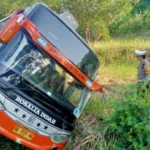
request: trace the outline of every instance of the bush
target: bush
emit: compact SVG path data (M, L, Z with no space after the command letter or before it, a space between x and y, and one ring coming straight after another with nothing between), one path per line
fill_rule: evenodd
M137 100L136 93L136 91L132 92L134 93L126 93L124 98L123 98L119 104L117 101L117 104L115 103L114 111L113 112L109 118L108 121L110 124L109 130L106 132L108 132L118 138L115 148L117 150L123 150L127 149L138 150L149 150L150 148L150 102L146 99L148 98L143 99L142 97Z

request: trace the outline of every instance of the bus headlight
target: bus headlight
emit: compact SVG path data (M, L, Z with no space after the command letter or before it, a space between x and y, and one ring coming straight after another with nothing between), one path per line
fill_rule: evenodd
M61 143L67 141L69 137L68 135L52 135L50 136L53 142L57 143Z

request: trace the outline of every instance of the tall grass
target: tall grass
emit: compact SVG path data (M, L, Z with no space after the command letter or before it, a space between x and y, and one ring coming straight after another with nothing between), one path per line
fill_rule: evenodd
M149 40L139 39L115 39L107 41L102 41L94 43L94 45L91 44L101 63L101 66L99 72L98 81L104 82L102 81L106 79L105 78L113 80L115 80L116 83L121 83L124 81L128 83L132 81L136 81L137 75L137 70L138 62L136 57L135 52L136 49L147 50L148 52L148 60L150 57L150 44Z
M98 56L99 56L99 58L102 62L102 64L135 64L136 62L136 58L134 52L136 49L147 50L149 53L148 57L149 55L150 57L150 44L149 40L139 39L115 39L113 40L97 42L93 45L93 48Z
M118 141L118 137L115 136L111 134L108 134L107 132L109 125L107 121L105 120L108 116L109 117L113 110L114 106L114 101L119 101L123 97L125 92L128 88L127 87L123 87L119 89L115 89L114 88L113 93L115 93L108 96L106 101L104 101L100 98L103 96L99 93L92 93L92 94L91 98L82 115L78 122L76 127L65 150L113 150L115 147L116 142ZM107 134L107 138L106 136Z
M129 85L116 90L114 94L105 101L101 101L100 94L93 94L90 101L86 107L80 119L76 128L73 133L71 138L65 150L122 150L126 149L131 150L146 150L150 149L150 144L149 140L150 136L150 129L149 131L150 124L150 120L149 116L150 110L150 100L147 94L145 98L141 97L137 98L137 87L133 84L134 85Z
M150 42L147 40L136 39L134 40L125 40L115 39L117 40L103 41L95 43L93 47L99 58L101 62L101 68L99 72L98 76L96 80L101 83L106 84L109 91L109 93L107 97L107 101L101 101L101 95L97 93L93 93L91 98L82 115L74 132L66 149L67 150L118 150L117 147L122 139L121 137L115 133L109 135L108 130L110 124L116 122L109 122L105 121L113 113L117 107L119 112L119 104L127 112L128 104L125 108L122 104L122 98L123 100L126 94L128 96L127 100L135 100L137 95L136 90L137 67L138 63L134 51L137 49L147 50L149 53L148 59L150 55ZM116 112L116 116L118 113L118 117L120 117L118 112ZM134 149L132 144L130 148ZM137 104L133 102L133 106ZM123 135L125 131L122 131ZM149 149L147 146L145 149ZM136 108L134 107L134 108L136 112ZM137 146L139 146L137 142Z

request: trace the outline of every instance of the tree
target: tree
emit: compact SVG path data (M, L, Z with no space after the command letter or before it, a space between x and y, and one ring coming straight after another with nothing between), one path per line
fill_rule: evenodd
M16 9L20 8L24 8L34 4L35 3L39 2L40 1L38 0L1 0L0 5L0 18L2 18L9 15L15 11ZM58 12L60 12L61 4L61 0L41 0L40 2L43 2L50 6L51 8Z
M89 43L92 40L98 40L102 38L106 38L109 37L109 27L111 23L115 21L118 17L122 17L123 16L127 13L131 11L133 5L131 4L134 2L136 2L136 0L92 0L78 0L74 1L66 0L62 0L63 4L63 8L68 9L75 17L79 22L80 25L78 29L81 35L85 37L87 42Z

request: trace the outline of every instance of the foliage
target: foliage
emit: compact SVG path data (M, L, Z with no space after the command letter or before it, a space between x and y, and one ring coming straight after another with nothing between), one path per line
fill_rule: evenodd
M35 3L39 2L43 2L50 6L53 9L58 12L60 12L61 6L61 0L24 0L26 1L22 0L1 0L0 5L0 18L4 17L12 13L17 9L20 8L24 8L34 4Z
M93 0L95 1L87 0L79 0L75 1L65 0L63 4L64 8L69 9L71 13L75 16L75 18L79 21L80 25L78 30L81 34L81 35L85 37L88 43L91 40L97 41L97 40L109 37L109 25L113 22L119 17L121 17L125 14L129 12L132 8L132 6L130 0L114 0L116 1L108 0Z
M110 31L112 36L118 36L125 37L123 36L130 37L138 37L147 38L149 36L150 24L149 18L150 10L150 1L148 0L140 0L139 3L136 4L132 10L131 13L126 14L124 17L120 18L119 18L114 22L110 25Z
M150 116L149 118L150 110L150 104L149 95L147 95L147 98L137 97L137 88L134 84L124 89L120 89L120 92L115 91L114 95L116 95L115 99L111 97L106 102L101 102L99 97L96 97L99 95L94 94L86 108L73 135L66 150L70 150L72 148L83 150L89 149L92 150L127 150L125 149L132 150L150 150Z
M118 140L115 147L116 150L134 149L135 150L148 150L150 147L150 115L149 117L150 111L150 101L148 96L147 98L141 97L137 99L136 89L134 92L129 93L125 93L125 97L118 103L115 103L114 112L113 112L108 120L110 124L109 130L108 131L116 137L118 137ZM133 88L132 86L130 91L133 91L134 87Z
M72 148L83 150L89 149L93 150L97 149L98 150L127 150L125 149L132 150L150 150L150 116L149 118L150 110L150 104L149 95L147 95L147 98L137 97L137 88L135 85L131 85L124 90L121 88L119 92L114 92L117 98L113 99L111 98L104 102L101 102L99 97L96 95L92 98L90 102L87 106L72 137L66 150L70 150ZM123 91L123 95L119 93Z
M78 150L78 149L83 150L89 150L87 149L94 150L111 150L114 148L117 141L116 137L115 136L106 134L109 136L109 140L105 137L106 133L109 124L103 119L111 112L112 104L110 100L101 102L100 94L96 93L97 94L93 93L93 94L90 101L86 107L76 127L65 150L69 150L73 149Z

